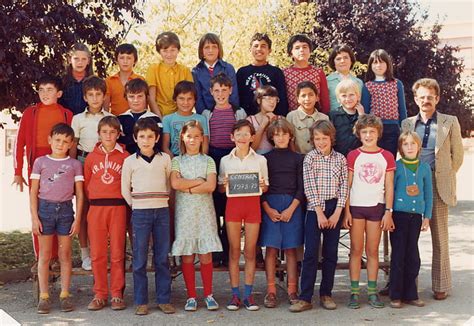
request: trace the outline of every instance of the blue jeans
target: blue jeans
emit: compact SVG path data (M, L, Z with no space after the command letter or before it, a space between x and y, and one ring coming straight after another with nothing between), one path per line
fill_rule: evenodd
M146 271L150 233L152 234L153 244L153 259L155 270L155 279L156 301L159 304L169 303L171 292L171 277L169 268L168 257L170 246L170 224L169 207L164 208L148 209L136 209L132 211L133 245L133 269L134 291L134 301L136 305L143 305L148 303L148 280Z
M320 296L331 296L338 256L338 247L340 231L342 220L342 215L334 229L319 229L317 219L316 211L307 211L305 226L305 237L304 242L305 246L300 285L301 291L299 298L310 303L314 292L314 286L317 274L319 255L319 249L321 234L323 234L323 241L322 254L323 258L322 265L322 278L320 288ZM332 215L336 208L337 203L337 199L332 199L325 202L325 214L328 218Z
M62 202L54 202L39 198L38 199L38 213L43 229L41 233L43 235L51 235L56 234L62 236L68 236L72 225L74 221L74 216L73 205L71 200Z

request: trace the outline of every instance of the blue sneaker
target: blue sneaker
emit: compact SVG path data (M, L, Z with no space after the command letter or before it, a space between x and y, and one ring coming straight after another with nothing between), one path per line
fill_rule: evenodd
M219 305L215 299L214 298L212 294L211 294L204 299L204 300L206 304L208 310L213 311L213 310L217 310L219 309Z
M197 302L195 298L188 298L186 302L184 310L187 311L196 311L197 309Z
M254 300L252 295L250 295L250 296L244 299L243 303L246 309L250 311L255 311L259 310L260 307L256 304Z
M231 300L227 305L227 309L231 311L237 311L240 307L241 303L240 299L237 295L233 295Z

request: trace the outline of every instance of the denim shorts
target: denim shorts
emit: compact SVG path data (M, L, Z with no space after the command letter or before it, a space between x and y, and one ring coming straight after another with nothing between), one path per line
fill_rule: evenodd
M74 212L73 208L72 201L58 202L53 202L39 198L39 203L38 214L43 228L42 235L51 235L55 234L64 236L69 235L72 223L74 222Z

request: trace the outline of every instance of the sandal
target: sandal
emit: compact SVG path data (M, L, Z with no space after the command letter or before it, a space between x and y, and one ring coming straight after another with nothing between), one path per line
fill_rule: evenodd
M358 309L360 308L359 299L359 295L357 294L351 294L349 303L347 304L348 308L353 309Z
M385 305L384 304L381 300L380 302L379 296L376 294L372 294L368 295L368 302L372 307L377 308L384 308Z

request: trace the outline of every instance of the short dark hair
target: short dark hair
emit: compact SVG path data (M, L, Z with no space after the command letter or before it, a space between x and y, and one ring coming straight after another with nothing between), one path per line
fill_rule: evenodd
M354 66L356 59L353 51L351 47L346 44L339 44L334 46L330 55L329 54L328 63L329 67L334 71L336 71L335 64L335 59L337 55L343 52L346 52L349 56L351 60L351 64L350 69Z
M313 90L318 97L319 97L319 91L314 83L310 81L303 81L298 84L296 88L296 96L298 97L301 90L305 88L309 88Z
M161 49L165 49L173 45L177 47L179 51L180 49L180 42L179 37L174 33L169 31L167 32L160 33L157 37L156 42L156 49L159 53Z
M117 46L117 48L115 50L115 59L117 62L119 54L133 54L135 60L135 64L138 60L138 54L137 50L134 45L128 43L124 43Z
M105 81L101 78L97 76L94 75L86 77L83 81L83 87L82 85L83 91L83 95L86 95L87 91L92 90L100 90L105 96L107 88Z
M97 129L98 133L100 133L101 128L104 126L109 126L115 129L120 133L121 131L121 124L119 120L116 116L111 116L113 115L109 116L106 116L104 117L99 121Z
M176 101L176 99L179 94L190 93L194 96L194 99L197 100L197 91L194 83L189 81L184 80L177 83L174 89L173 96L173 100Z
M255 128L251 122L245 119L240 119L242 120L239 120L233 125L231 133L234 134L234 132L244 127L249 127L251 132L251 135L255 135L256 133L256 132Z
M218 59L222 59L223 55L223 50L222 43L217 35L213 33L206 33L206 34L202 36L199 42L198 49L198 56L200 60L204 60L204 58L203 49L206 42L213 44L216 44L218 47Z
M310 132L310 140L313 147L315 147L313 139L314 139L314 134L315 132L319 132L326 136L329 136L331 141L331 146L335 146L336 136L336 130L332 122L328 120L316 120L309 130Z
M41 85L51 84L59 91L63 90L62 89L62 81L59 77L51 75L42 75L38 80L36 84L38 90Z
M67 125L69 124L63 123L62 122L53 126L50 132L50 137L52 137L54 135L64 135L68 137L71 137L74 141L74 131L71 126Z
M215 76L210 79L210 85L211 89L215 84L217 84L225 86L232 87L232 81L225 73L221 72Z
M265 41L268 45L269 49L271 49L272 45L272 41L268 35L269 34L256 32L252 37L250 42L250 46L252 46L253 42L256 41Z
M295 131L293 125L284 118L283 117L278 119L271 122L268 126L266 131L266 135L269 142L274 146L275 146L275 144L273 138L274 135L279 132L288 133L290 136L290 142L294 137Z
M145 117L147 118L142 118L138 119L133 128L133 134L136 139L137 136L139 131L146 130L150 130L155 133L156 138L158 138L161 134L161 129L155 119L151 117Z
M291 58L292 54L291 54L293 47L294 43L298 42L306 43L309 45L310 51L311 52L313 51L314 45L313 47L313 43L311 40L307 35L303 34L296 34L292 36L291 36L287 44L287 53Z
M147 97L149 96L149 88L147 82L139 78L135 78L130 80L125 84L124 89L124 94L125 96L130 93L131 94L135 94L139 93L144 92Z
M376 49L378 50L375 50L370 54L368 62L368 66L365 79L366 81L370 81L375 79L375 75L371 67L374 61L382 61L386 63L387 67L387 69L384 76L387 81L391 81L395 79L394 77L393 68L393 62L391 57L385 50L381 49Z

